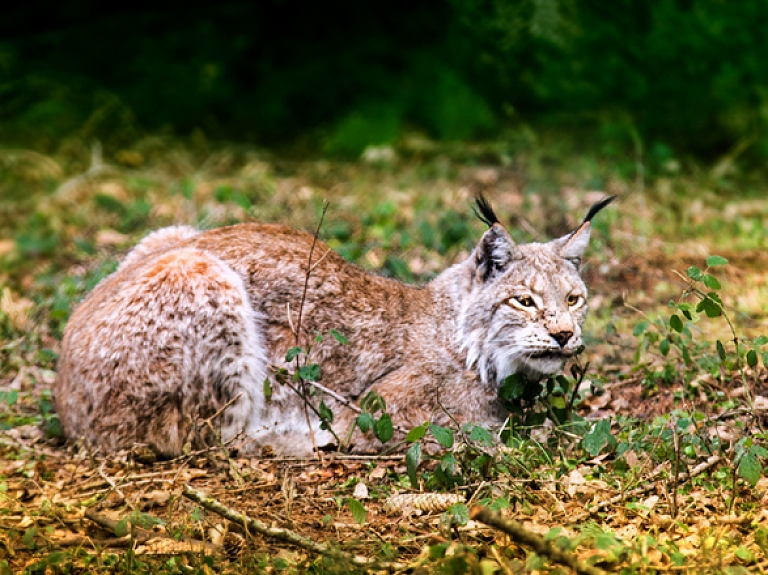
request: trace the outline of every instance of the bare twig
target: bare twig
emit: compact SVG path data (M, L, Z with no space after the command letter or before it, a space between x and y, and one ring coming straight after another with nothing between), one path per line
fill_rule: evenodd
M220 416L224 411L238 400L242 395L242 391L227 402L212 415L204 420L204 425L208 428L227 461L233 476L239 484L242 484L242 478L236 466L230 457L227 445L233 442L237 439L237 435L231 438L226 442L223 441L221 435L214 427L213 420ZM208 451L207 454L210 458L212 452Z
M357 413L362 413L362 409L357 405L350 400L339 394L322 385L317 382L312 382L312 385L324 393L330 396L338 402Z
M225 410L238 400L242 395L242 391L226 403L218 410L212 415L204 420L210 429L213 431L212 426L212 421L222 414Z
M293 326L292 315L290 306L290 302L286 302L286 313L289 326L289 327L291 331L294 335L298 333L294 325Z
M104 163L102 153L102 147L100 141L93 141L91 148L91 158L90 165L87 171L71 178L67 180L58 187L53 195L54 198L67 199L68 194L83 184L90 183L98 177L109 174L120 174L122 170Z
M332 250L329 248L315 263L311 265L310 272L314 271L314 270L329 254Z
M261 521L249 517L225 506L220 502L185 484L182 492L184 496L197 503L206 509L217 514L242 527L249 532L256 532L268 537L297 546L308 551L334 558L359 567L371 567L375 566L384 569L399 569L403 565L393 562L380 562L374 559L351 554L316 541L289 530L277 527L272 527Z
M575 555L558 550L551 542L547 541L541 536L525 528L518 522L505 519L498 514L485 507L475 505L470 511L470 518L481 522L505 533L517 542L532 547L537 554L547 557L556 563L569 567L580 574L589 575L608 575L605 571L578 560Z
M401 454L389 455L391 454L367 455L354 455L341 452L332 452L327 454L327 459L332 461L336 460L341 461L385 461L398 462L403 461L404 456ZM270 461L289 463L299 465L308 465L317 463L317 459L309 457L283 456L270 457Z
M536 241L543 241L542 235L539 231L535 229L527 219L519 215L514 218L515 221L514 224L519 227L523 229Z
M678 493L678 479L680 476L680 450L679 437L677 431L676 426L672 424L673 442L675 457L674 476L670 482L670 486L672 490L672 504L671 515L673 518L677 517L678 511L678 502L677 497Z
M475 442L472 442L464 430L463 427L447 409L442 403L439 396L439 390L438 392L437 401L438 405L448 418L452 421L456 428L458 433L461 437L463 442L467 445L472 446L480 452L488 456L493 460L497 454L493 451L489 450Z
M108 476L104 470L104 467L107 461L107 459L103 460L98 469L100 475L110 486L110 490L117 492L120 497L133 509L134 505L126 498L124 494L114 481Z
M308 408L320 419L322 419L319 409L311 402L305 391L299 387L295 387L287 380L282 383L285 385L300 397L304 404L305 409ZM334 437L339 445L340 439L333 429L329 427L328 430ZM322 463L323 457L321 454L317 457ZM310 433L312 433L312 429L310 426ZM315 381L312 385L316 385ZM314 450L317 454L317 449ZM314 444L314 438L313 440L313 446Z
M119 548L131 546L131 541L129 536L118 538L100 539L79 535L69 535L61 538L52 538L48 540L48 543L54 546L63 548L66 547L80 547L86 545L93 548Z
M364 411L355 403L351 400L317 382L312 382L312 386L331 397L335 400L356 413L360 414ZM294 387L287 380L285 384L306 401L309 399L302 396L301 391ZM409 430L401 426L393 425L393 429L407 436ZM319 412L310 402L309 406L319 418L320 416ZM336 437L337 441L339 440L334 431L330 430ZM274 370L272 366L269 367Z
M573 409L580 387L584 380L590 365L589 361L582 367L577 357L574 364L571 367L571 373L575 380L576 380L572 392L568 405L569 420L573 410Z

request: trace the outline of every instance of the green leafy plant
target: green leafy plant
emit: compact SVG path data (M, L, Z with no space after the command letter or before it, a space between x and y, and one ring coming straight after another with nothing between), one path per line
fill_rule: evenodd
M516 438L528 437L532 429L536 429L548 420L553 424L554 442L567 442L576 437L584 437L592 428L579 414L577 410L581 400L589 367L588 363L583 366L579 363L574 363L571 367L571 378L563 374L554 375L543 381L531 381L523 374L514 374L506 378L500 387L499 396L510 413L508 424L499 438L508 443ZM601 382L596 377L588 381L590 393L596 396L602 395Z
M357 524L361 525L365 524L368 512L361 502L356 499L348 496L345 500L346 504L350 511L352 515L354 520Z
M372 432L379 441L385 443L391 440L394 435L394 427L390 416L386 410L386 402L378 393L371 391L366 394L360 404L361 413L356 418L356 426L364 433ZM348 439L351 439L351 435L355 428L350 430Z
M739 336L723 302L721 294L722 285L711 269L728 264L722 256L709 256L704 269L694 266L689 267L684 278L688 284L678 302L670 301L668 306L671 312L669 316L641 321L635 326L634 335L640 339L635 362L640 363L644 353L654 346L664 359L661 369L647 369L644 382L652 392L660 382L671 383L681 377L687 392L696 392L699 386L700 374L705 373L719 380L730 377L735 373L739 374L743 382L747 383L745 368L755 368L761 359L765 366L768 355L764 350L768 337L759 336L751 340ZM697 325L703 318L712 319L721 318L725 320L730 336L730 341L717 339L712 346L711 342L697 338Z
M692 265L685 273L686 286L679 301L669 303L670 315L642 321L635 326L634 335L640 339L635 361L644 372L643 381L648 393L655 393L660 384L683 383L684 396L696 401L702 392L726 413L754 414L751 386L758 382L757 371L761 362L765 369L768 354L764 351L768 337L760 336L750 339L739 336L723 301L721 282L714 273L714 269L726 265L728 260L720 256L709 256L703 269ZM710 431L718 419L694 409L674 411L651 426L653 438L643 439L644 445L629 446L645 432L630 432L630 443L620 443L618 450L620 454L631 448L652 453L662 462L664 458L694 460L702 453L712 454L727 449L733 462L734 493L737 476L753 487L763 475L764 467L762 462L768 455L764 434L749 431L750 420L736 417L732 429L741 436L732 447L721 443L718 434ZM724 320L730 337L711 342L701 337L700 322L718 319ZM746 409L723 392L722 385L742 384ZM657 350L661 358L660 366L656 362L640 363L652 348Z
M333 429L334 414L322 397L323 391L318 387L322 372L320 364L310 361L313 345L311 344L305 347L297 346L292 347L286 352L285 361L289 364L294 363L294 368L292 372L285 368L279 368L274 372L273 377L279 384L287 386L299 396L308 408L312 410L320 420L320 428L333 434L337 442L340 441ZM331 329L330 336L343 345L349 344L347 338L337 330ZM273 392L272 385L269 376L264 382L264 391L266 400L270 402ZM314 343L322 343L324 337L319 333L315 333ZM320 396L320 402L316 406L313 398Z

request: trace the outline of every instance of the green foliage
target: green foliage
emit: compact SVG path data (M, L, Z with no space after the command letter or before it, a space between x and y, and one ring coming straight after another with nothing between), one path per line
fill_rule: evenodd
M347 337L337 330L335 329L331 329L330 332L331 336L335 339L340 343L344 345L348 345L349 343Z
M437 441L440 446L446 449L448 449L452 447L454 443L454 433L449 429L439 426L433 424L429 424L428 429L431 434Z
M755 443L755 439L751 437L744 437L736 444L736 452L737 472L739 476L746 480L751 487L754 487L763 475L764 469L761 459L768 457L768 449L759 444Z
M552 376L545 381L531 381L523 374L514 374L505 379L499 390L499 396L511 413L508 427L501 436L506 442L515 437L525 437L534 428L549 420L555 425L556 430L562 429L582 436L588 432L588 427L582 417L576 411L582 392L581 387L590 364L583 366L577 363L571 366L571 378L561 374ZM589 382L591 394L598 395L602 393L599 382L594 380Z
M594 424L589 432L584 436L583 443L584 449L593 457L599 454L605 446L616 447L617 441L611 433L611 423L609 419L601 419Z
M421 462L422 450L422 444L418 441L421 437L412 436L413 430L408 436L407 441L413 442L406 452L405 459L407 473L412 487L417 487L419 484L417 470ZM423 426L419 426L423 429Z
M703 270L696 266L689 267L686 274L689 283L680 301L668 303L672 312L669 316L639 322L632 333L641 340L635 357L638 364L647 351L656 347L663 358L667 358L660 369L646 371L644 382L651 391L660 383L671 383L680 377L690 393L697 393L697 389L690 387L703 372L720 379L722 373L740 372L744 367L755 368L763 356L768 357L762 349L768 342L768 337L760 336L751 341L738 337L727 313L719 290L723 289L718 278L710 272L711 268L726 265L728 260L720 256L711 256L706 259L707 267ZM704 318L712 319L723 318L731 334L732 347L717 339L713 344L695 338L697 324ZM685 301L694 297L698 302Z
M291 362L295 359L301 354L304 353L304 349L299 346L294 346L289 349L286 353L285 360L287 362Z
M296 368L292 371L285 367L278 368L274 372L273 378L280 385L287 385L306 403L308 408L320 419L320 429L329 431L336 436L332 426L335 417L333 412L322 397L323 393L312 383L321 381L322 371L320 364L310 361L314 345L322 344L324 339L321 333L315 333L314 343L306 346L293 346L286 351L285 358L286 363ZM391 420L388 414L384 413L377 419L373 418L370 413L365 413L361 425L358 417L358 425L367 426L365 431L372 428L377 436L384 442L389 441L394 433ZM329 331L334 341L341 345L348 345L348 339L338 330L333 329ZM266 400L270 401L274 391L269 377L262 383ZM368 404L379 410L385 411L384 400L380 398L380 404L370 399ZM319 403L312 400L316 395L321 397Z
M443 529L461 526L464 526L468 523L470 514L467 505L463 503L456 503L443 513L440 520L440 524Z
M299 378L308 381L319 381L321 372L319 364L308 364L300 367L297 373Z
M466 140L497 132L502 117L514 122L583 126L608 154L646 148L648 170L661 174L679 151L716 155L740 142L757 159L767 157L768 143L765 134L768 73L757 55L768 51L760 23L768 18L768 8L762 2L680 2L624 1L605 6L580 0L454 0L447 2L368 4L352 10L303 2L289 6L274 2L218 6L177 19L173 7L155 6L131 12L118 23L108 13L98 14L92 0L79 2L71 11L56 11L44 34L32 27L22 40L10 37L0 45L0 132L5 142L24 142L48 150L60 138L98 139L117 149L145 128L169 126L184 134L201 127L214 136L274 143L318 133L325 152L355 158L369 145L396 142L407 125L446 140ZM76 13L94 13L87 42L77 26L70 25ZM29 9L21 5L5 15L10 23ZM268 23L291 21L291 35ZM237 192L230 197L245 208L251 200ZM91 46L109 44L109 57Z
M342 118L336 125L323 147L324 151L329 154L357 158L367 146L394 143L400 136L401 131L402 113L395 107L384 104L366 106L360 110L352 112Z
M353 498L346 498L345 500L348 507L352 515L354 520L357 524L362 525L365 523L367 516L367 511L363 505L357 500Z
M389 414L383 413L380 417L373 428L375 436L383 443L387 443L393 437L394 433L393 423Z
M377 392L369 391L360 403L361 412L356 419L356 426L364 433L373 432L374 436L383 443L390 441L394 435L394 429L391 417L386 411L386 404L384 399Z
M144 529L151 530L153 526L158 525L165 524L164 521L150 514L137 511L132 511L130 514L119 520L115 527L115 534L119 537L123 537L126 535L131 534L133 525Z
M704 270L696 266L689 267L686 273L688 284L679 302L669 302L670 316L639 322L632 333L641 340L635 360L640 364L643 356L655 345L661 355L660 368L651 363L644 366L644 382L650 395L655 393L660 384L684 383L684 393L692 399L700 400L703 393L721 409L733 409L736 403L723 393L720 386L702 386L701 381L704 375L730 386L737 380L744 386L748 411L752 409L750 389L752 385L746 369L756 372L762 362L764 370L768 356L763 350L768 341L768 337L762 335L750 340L737 334L720 293L722 286L718 278L710 272L711 268L727 265L727 259L720 256L709 256ZM647 431L631 431L626 442L620 441L616 452L621 454L629 450L651 452L658 459L683 456L694 461L701 452L710 453L722 448L717 434L707 435L707 428L712 425L712 419L699 411L686 412L673 412L668 421L662 417ZM738 422L733 426L742 435L732 450L734 481L737 475L753 488L764 474L763 460L768 456L764 434L756 434L745 426L745 422ZM730 334L729 343L700 341L698 323L705 319L724 322ZM692 298L698 302L685 301Z

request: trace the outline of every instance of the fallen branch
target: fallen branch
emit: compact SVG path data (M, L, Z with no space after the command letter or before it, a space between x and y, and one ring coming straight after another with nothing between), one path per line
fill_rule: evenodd
M297 546L303 549L349 563L358 567L378 567L384 569L400 569L404 565L394 562L381 562L375 559L353 555L303 536L295 532L282 528L272 527L261 521L253 519L230 508L186 484L182 492L184 496L197 503L206 509L215 513L244 528L249 532L255 532L274 539Z
M130 547L132 543L129 536L118 538L100 539L87 536L77 535L70 535L61 538L48 540L49 545L61 548L86 546L97 549L116 548L121 548ZM27 549L25 545L22 549Z
M518 522L505 519L498 514L483 506L474 506L470 513L470 518L481 522L505 533L518 543L524 544L532 547L537 554L544 556L561 565L567 566L580 574L589 575L607 575L607 572L601 569L587 564L579 560L572 554L564 552L556 548L551 542L547 541L541 536L526 529Z

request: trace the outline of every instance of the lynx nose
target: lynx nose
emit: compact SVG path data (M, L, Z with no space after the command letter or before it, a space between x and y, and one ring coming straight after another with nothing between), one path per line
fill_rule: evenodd
M573 331L561 331L559 332L550 334L557 342L561 348L566 345L573 335Z

